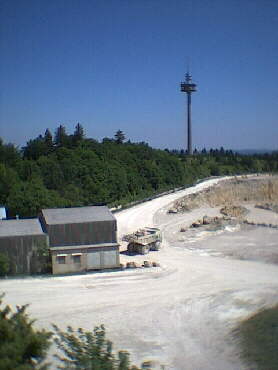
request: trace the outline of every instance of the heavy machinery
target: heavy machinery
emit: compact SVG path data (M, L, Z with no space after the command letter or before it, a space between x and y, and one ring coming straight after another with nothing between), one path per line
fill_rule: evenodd
M123 240L128 242L128 246L127 249L129 254L141 254L143 255L149 253L149 251L159 251L162 239L160 230L157 228L146 227L138 230L132 234L128 234L123 237Z

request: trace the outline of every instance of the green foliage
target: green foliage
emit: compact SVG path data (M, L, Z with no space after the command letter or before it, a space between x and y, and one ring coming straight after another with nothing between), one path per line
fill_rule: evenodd
M129 353L125 351L120 351L116 354L113 353L112 342L107 339L105 329L103 325L94 328L93 332L85 331L80 328L76 331L69 326L66 331L62 331L55 325L53 325L55 333L50 332L43 329L39 330L34 328L34 320L30 319L26 312L28 305L18 306L14 313L9 306L2 306L3 295L0 295L0 370L47 370L51 364L45 362L48 349L54 341L59 351L55 356L60 362L59 369L100 370L138 370L138 368L130 364Z
M69 326L66 331L62 331L55 325L53 325L56 335L54 340L63 355L55 355L63 364L59 369L100 370L123 370L136 369L136 367L130 367L129 355L128 352L122 351L118 352L117 356L114 355L112 351L112 342L106 339L105 326L95 327L93 332L85 331L80 327L76 332Z
M205 148L199 153L195 151L195 155L186 156L184 151L172 150L174 151L153 149L143 142L139 143L124 142L125 137L122 131L118 130L114 139L105 138L101 143L93 139L86 138L82 126L77 123L73 135L68 135L64 126L60 125L56 131L54 143L50 130L46 130L44 136L40 135L33 140L29 140L22 152L22 158L18 149L10 144L4 144L0 139L0 203L8 207L8 215L24 217L36 216L39 209L46 207L81 206L97 203L107 203L111 205L124 205L133 201L141 199L181 186L189 185L202 178L213 176L240 174L251 172L278 171L278 153L270 155L241 156L223 148L206 150Z
M123 144L124 140L125 140L125 136L123 132L124 131L118 130L114 136L115 138L115 142L118 144Z
M33 257L35 258L38 265L34 269L35 273L39 272L42 273L51 273L52 269L52 265L51 256L50 254L49 247L46 242L42 241L38 243L36 248L33 252Z
M26 305L21 307L17 306L17 310L14 314L9 306L1 307L0 308L0 370L17 370L46 369L48 365L43 365L50 343L51 333L44 330L38 330L33 328L34 321L29 319L29 318L25 311L27 306ZM0 299L0 306L2 303L3 295Z
M36 216L41 208L62 207L68 205L67 201L62 198L56 191L52 190L48 190L43 184L41 179L36 179L29 181L24 182L22 181L17 183L12 187L8 196L5 203L6 203L10 211L10 215L15 216L17 213L21 217L32 217Z
M75 130L73 136L73 143L74 145L78 145L85 137L84 130L81 124L79 123L78 123L75 128Z
M278 369L278 305L271 308L264 309L241 323L237 331L240 337L240 343L243 357L249 365L251 367L255 363L258 370L273 370Z
M0 253L0 276L4 276L8 273L10 265L8 256L6 254Z
M61 125L56 129L55 135L55 139L54 141L56 146L66 146L68 143L68 135L67 135L65 126Z

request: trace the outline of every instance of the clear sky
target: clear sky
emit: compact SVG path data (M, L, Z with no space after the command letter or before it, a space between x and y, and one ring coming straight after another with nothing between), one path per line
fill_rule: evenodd
M221 147L236 149L249 148L278 149L278 4L277 0L0 0L0 82L1 86L0 107L0 136L7 142L24 145L28 139L36 137L48 128L53 132L58 125L62 124L66 126L68 133L72 133L78 121L82 124L88 137L100 140L104 137L111 137L120 128L132 142L146 141L152 146L162 148L184 148L186 144L185 104L186 96L179 91L179 82L184 79L188 63L198 90L192 97L193 147Z

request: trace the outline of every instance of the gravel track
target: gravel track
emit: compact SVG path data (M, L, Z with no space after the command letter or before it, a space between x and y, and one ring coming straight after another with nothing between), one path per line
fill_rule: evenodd
M1 282L1 290L6 293L5 301L12 305L31 303L28 312L37 319L36 325L48 328L52 322L63 328L69 325L91 329L94 325L105 324L109 337L115 344L115 349L125 349L130 351L132 362L139 364L144 360L157 359L169 369L186 370L233 370L246 369L239 359L235 340L231 334L232 330L239 321L258 309L278 302L278 265L266 264L259 261L239 260L222 256L218 257L193 253L189 249L177 247L170 242L174 225L181 220L182 215L165 216L165 207L179 197L215 184L220 179L213 179L194 187L153 200L116 214L120 236L144 226L160 226L164 236L163 248L158 252L152 252L143 259L156 260L161 263L161 268L141 269L126 271L97 273L75 276L43 278L9 279ZM196 215L187 214L187 221ZM121 259L126 260L131 257L121 255ZM217 250L217 236L215 240ZM231 244L233 236L231 232Z

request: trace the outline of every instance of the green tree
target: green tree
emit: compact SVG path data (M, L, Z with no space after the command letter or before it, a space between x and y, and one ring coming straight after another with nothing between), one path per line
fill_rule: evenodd
M32 181L20 182L13 186L7 199L7 205L9 209L11 215L15 216L17 214L21 217L36 217L41 208L57 207L67 206L67 201L60 197L58 193L53 190L49 190L45 187L40 179L33 179Z
M68 143L68 139L69 141L68 135L67 135L65 126L61 125L56 129L55 135L55 139L54 142L56 145L57 146L66 146Z
M128 352L122 351L118 352L117 356L114 355L112 351L112 342L106 339L106 334L104 326L95 327L93 332L85 331L81 328L76 331L69 326L66 331L62 331L55 325L53 325L56 335L54 339L55 343L63 354L63 356L57 355L55 356L64 364L59 369L99 370L122 370L137 369L134 366L130 367L129 355Z
M125 136L123 132L124 131L118 130L114 136L115 137L115 141L117 144L121 144L123 143L125 139Z
M12 144L4 144L2 138L0 138L0 162L2 162L9 166L14 167L20 160L21 159L19 150Z
M73 143L76 145L80 142L85 138L84 130L81 124L79 123L78 123L75 128L75 130L73 136Z
M41 156L47 154L48 150L47 151L47 146L42 135L39 135L37 138L29 140L26 145L27 146L23 147L23 157L27 159L31 159L36 160Z
M9 259L7 255L2 253L0 253L0 276L4 276L8 273L10 264L9 263Z
M51 133L49 129L47 128L44 135L44 141L47 148L47 154L51 153L53 151L54 147L53 138Z
M33 328L34 320L30 320L26 312L27 305L21 307L17 306L17 310L14 314L9 306L1 307L0 308L0 370L16 370L47 369L47 365L42 363L46 357L47 351L50 345L50 341L51 333L44 330L37 330ZM0 298L0 305L2 305L3 294Z
M6 204L7 200L8 197L12 188L20 181L18 175L14 169L6 166L4 164L0 163L0 204Z

